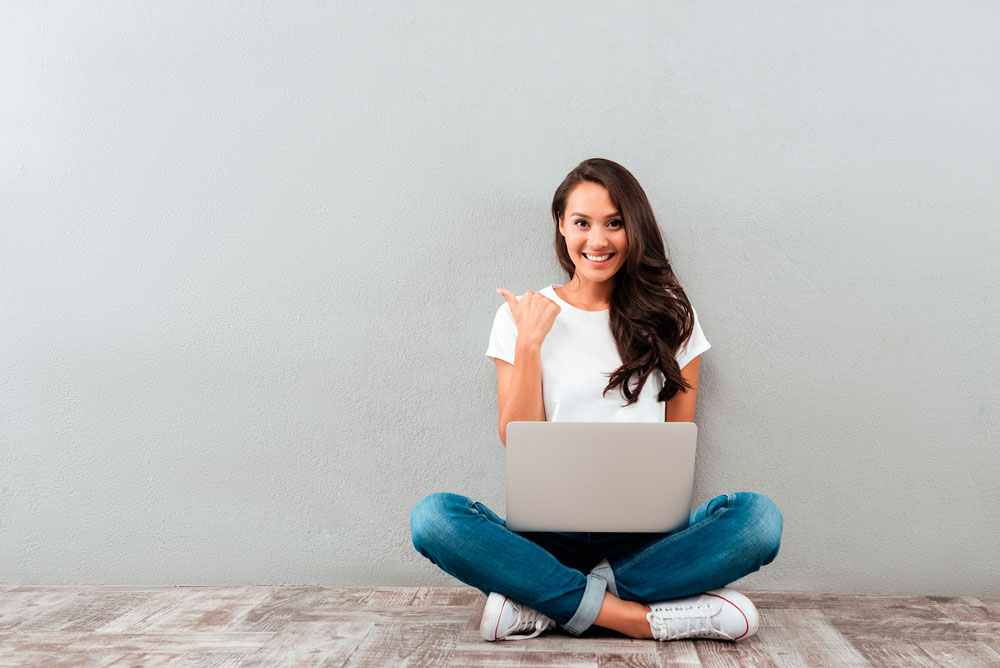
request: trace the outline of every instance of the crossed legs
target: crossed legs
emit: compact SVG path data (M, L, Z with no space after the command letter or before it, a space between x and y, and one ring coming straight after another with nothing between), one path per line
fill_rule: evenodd
M585 575L567 552L562 554L568 565L555 556L564 547L571 549L575 534L541 533L532 536L547 544L550 549L506 528L505 521L482 504L459 494L436 492L421 499L410 515L412 542L417 551L457 579L478 589L485 595L496 590L546 615L578 637L592 624L616 630L631 637L652 637L644 618L649 609L644 603L688 596L726 585L773 561L779 550L783 516L769 498L749 491L719 495L703 503L691 513L688 528L667 534L643 534L650 541L602 565Z

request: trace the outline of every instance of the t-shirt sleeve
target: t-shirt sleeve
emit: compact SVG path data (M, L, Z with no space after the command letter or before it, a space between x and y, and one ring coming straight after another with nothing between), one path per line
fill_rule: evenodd
M694 308L692 305L692 311L694 318L694 322L691 334L686 342L680 347L675 357L681 370L689 363L701 354L709 349L711 346L704 334Z
M513 365L515 357L515 346L517 334L517 328L509 304L505 301L496 312L487 350L485 356L492 362L499 358Z

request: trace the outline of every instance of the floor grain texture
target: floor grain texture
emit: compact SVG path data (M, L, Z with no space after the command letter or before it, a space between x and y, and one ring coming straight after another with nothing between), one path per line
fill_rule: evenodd
M123 587L109 586L57 587L4 585L0 587L0 668L182 668L377 667L661 668L674 667L735 668L874 667L879 668L1000 667L1000 597L981 597L828 595L787 592L745 592L761 611L758 634L740 643L705 639L663 642L630 638L596 626L577 638L559 627L530 640L489 643L479 637L479 620L486 598L472 587Z

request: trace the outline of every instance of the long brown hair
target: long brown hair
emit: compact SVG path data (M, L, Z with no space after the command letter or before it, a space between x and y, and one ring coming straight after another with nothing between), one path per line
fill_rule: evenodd
M691 305L668 260L663 240L651 206L645 192L632 174L620 164L607 159L593 158L583 161L568 174L555 192L552 204L552 213L555 224L555 249L560 264L572 280L575 268L559 229L559 222L565 212L566 199L574 187L584 180L604 185L621 216L627 238L627 255L625 263L616 275L616 283L610 306L610 327L623 364L610 375L610 380L602 395L619 386L626 403L623 407L636 402L651 372L658 368L664 375L664 384L657 401L668 401L679 391L692 388L682 376L674 354L692 333L694 321Z

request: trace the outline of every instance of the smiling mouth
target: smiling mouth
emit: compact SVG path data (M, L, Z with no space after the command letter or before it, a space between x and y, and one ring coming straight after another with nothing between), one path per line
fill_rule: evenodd
M586 260L592 264L597 265L602 265L607 263L617 254L613 253L610 253L602 255L590 255L586 253L580 253ZM602 259L594 259L592 258L604 258Z

